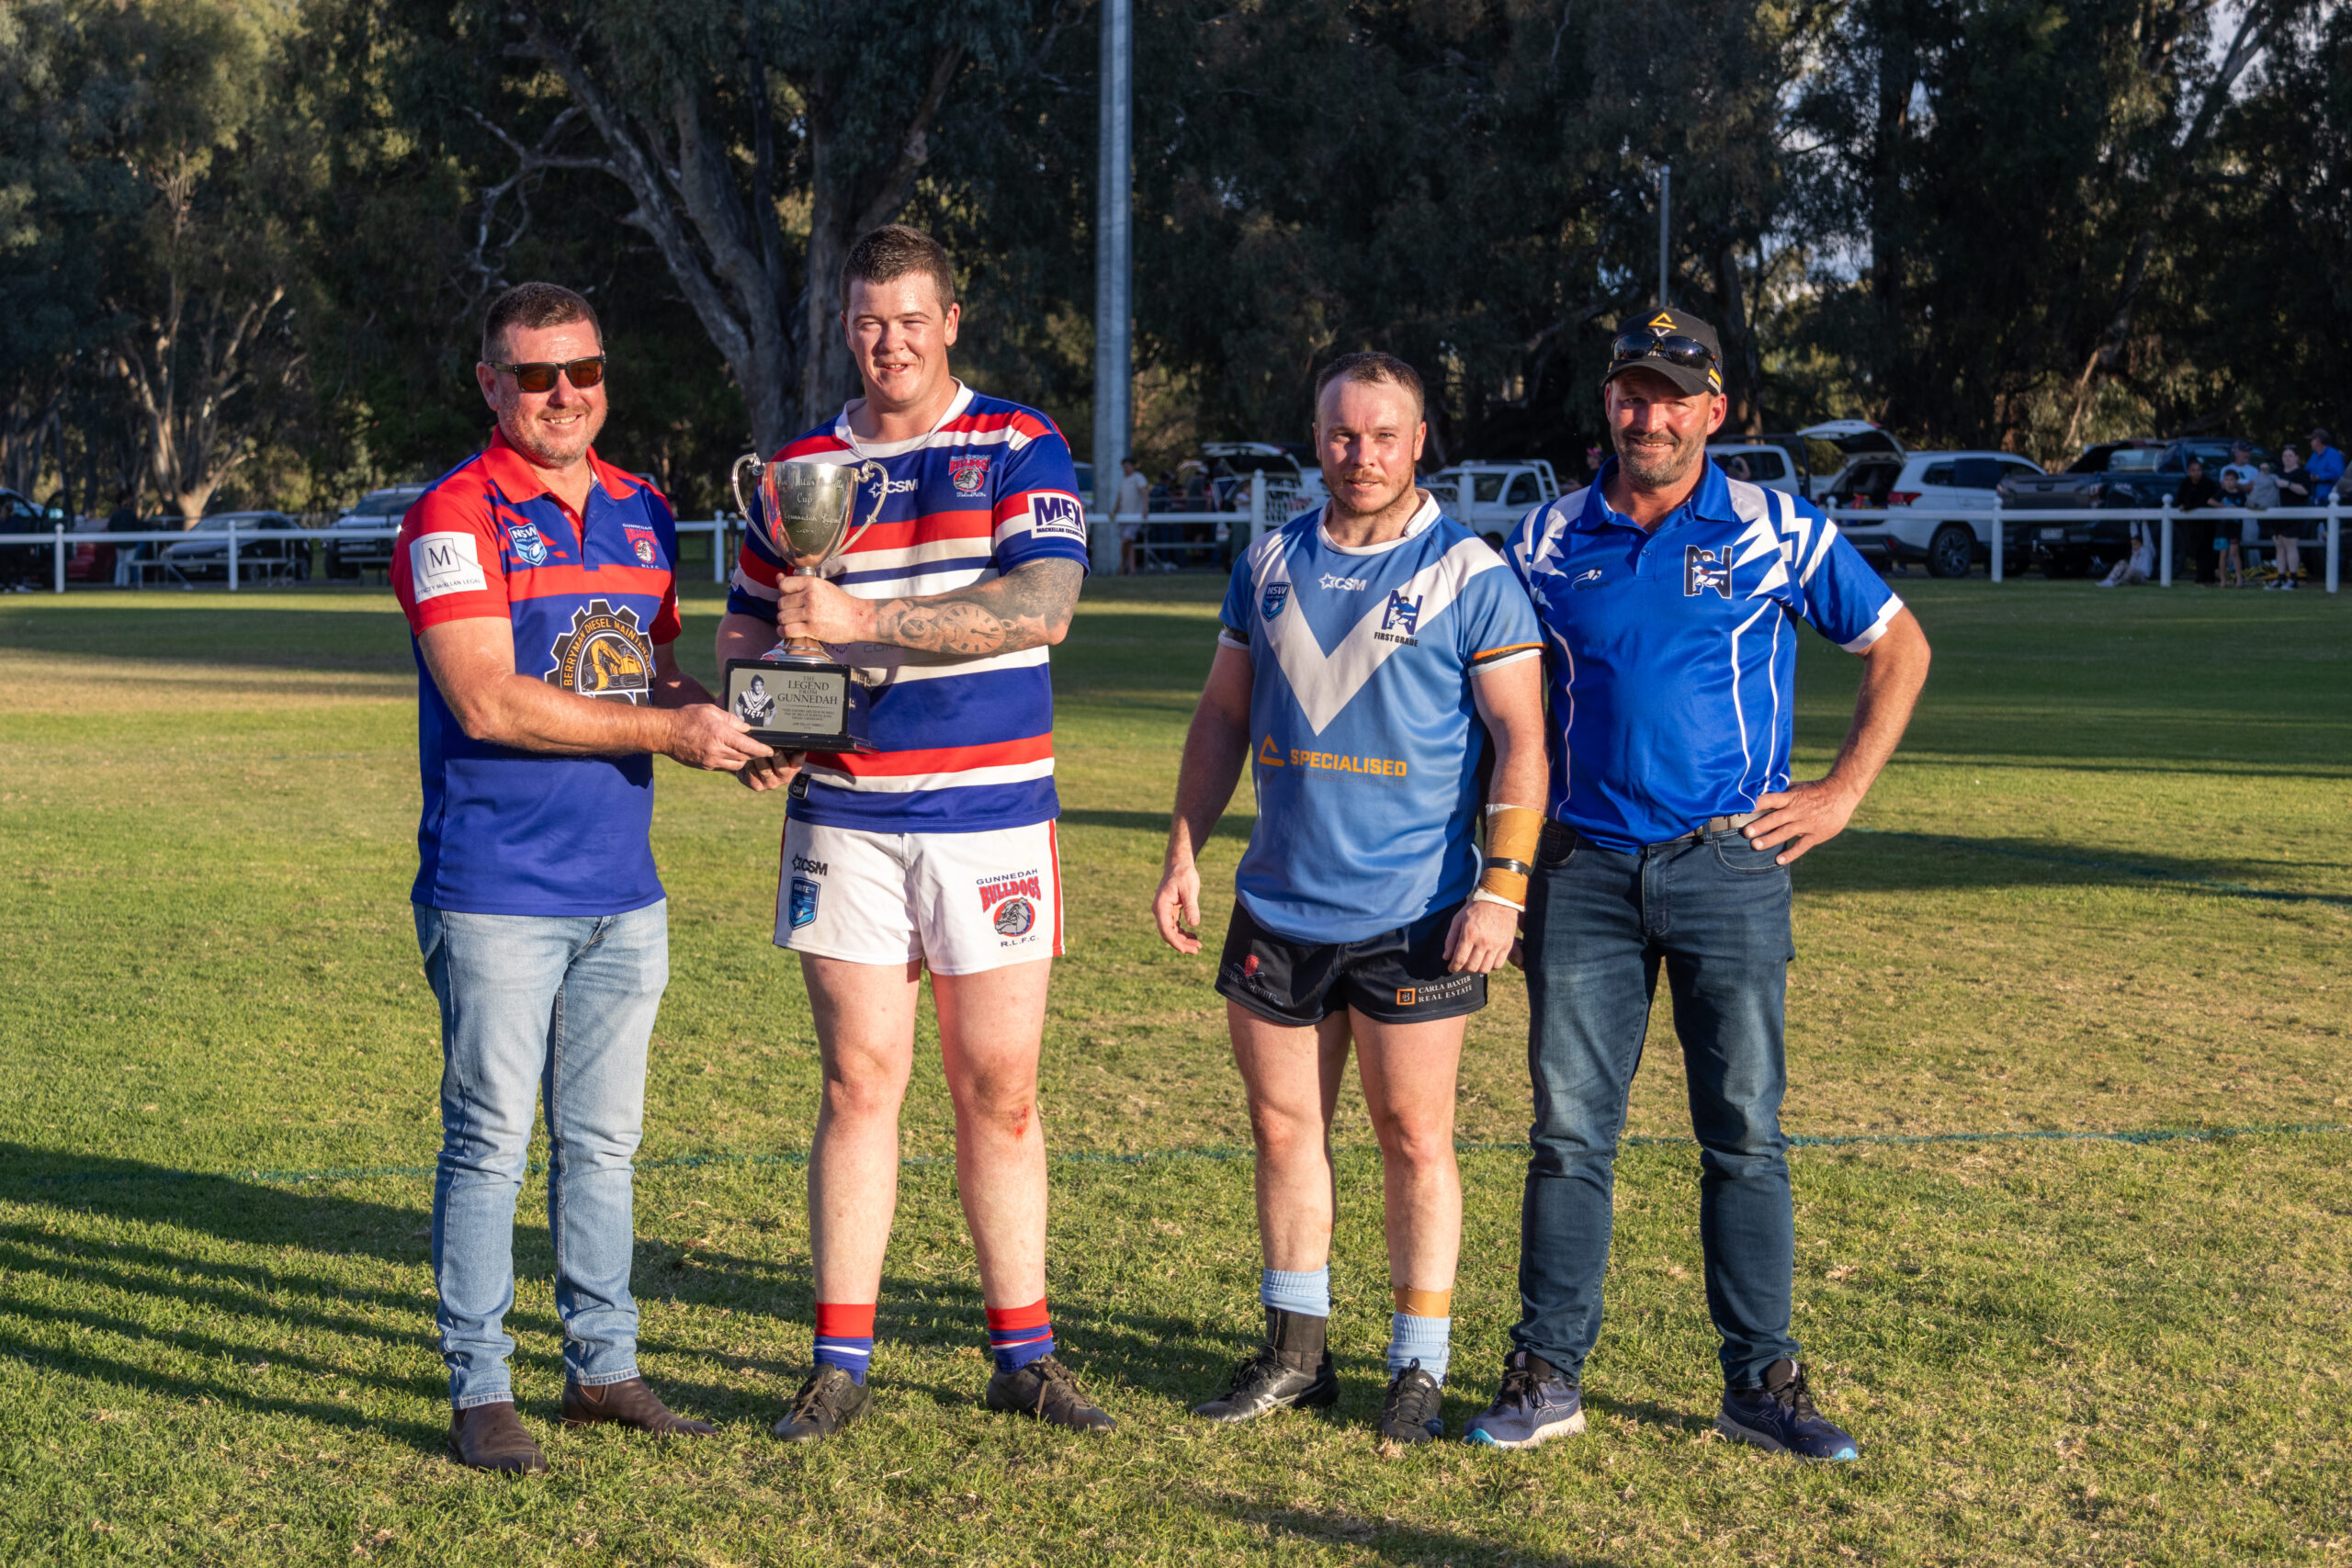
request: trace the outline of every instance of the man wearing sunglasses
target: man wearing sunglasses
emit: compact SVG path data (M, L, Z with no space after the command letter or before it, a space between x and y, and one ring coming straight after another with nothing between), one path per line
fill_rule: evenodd
M1791 1325L1795 1226L1781 1124L1786 965L1792 956L1790 864L1842 829L1901 738L1928 670L1929 649L1915 619L1821 512L1786 493L1732 479L1705 459L1705 442L1726 414L1715 333L1683 310L1660 310L1622 325L1601 389L1614 452L1588 488L1536 508L1515 528L1506 555L1534 601L1544 634L1552 710L1551 796L1523 917L1535 1116L1522 1210L1521 1314L1497 1400L1468 1426L1469 1441L1518 1449L1583 1430L1580 1378L1601 1324L1615 1151L1661 968L1683 1051L1702 1170L1700 1216L1708 1306L1720 1336L1724 1388L1715 1427L1725 1437L1813 1460L1853 1460L1858 1445L1813 1406ZM1803 621L1865 660L1854 721L1826 778L1797 784L1790 774L1796 639Z
M537 1101L543 1097L550 1141L548 1202L566 1375L560 1410L568 1426L614 1423L671 1437L715 1430L671 1413L639 1374L632 1294L632 1155L639 1141L648 1043L667 974L666 903L650 850L653 752L697 768L734 772L772 754L676 665L675 525L664 498L594 453L606 410L600 327L585 299L548 283L526 283L498 298L488 313L476 379L497 423L486 449L444 476L407 511L393 555L393 585L412 626L420 677L421 864L413 893L417 935L442 1020L444 1138L434 1190L432 1240L439 1333L453 1403L449 1450L463 1464L501 1472L543 1471L545 1456L515 1415L503 1318L514 1299L512 1234Z

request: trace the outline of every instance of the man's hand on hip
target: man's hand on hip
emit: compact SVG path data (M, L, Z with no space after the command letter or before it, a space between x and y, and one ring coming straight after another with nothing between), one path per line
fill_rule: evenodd
M1446 946L1449 974L1465 971L1490 975L1510 956L1517 941L1521 912L1506 905L1487 900L1471 900L1458 911L1450 928Z
M1758 797L1756 817L1740 829L1755 849L1763 850L1788 845L1776 863L1784 866L1843 831L1860 801L1860 795L1831 778L1792 784L1788 791L1767 793Z
M780 579L775 621L782 636L812 637L823 643L840 644L876 641L871 604L851 595L827 580L816 576L794 574Z
M774 756L772 749L750 737L748 724L713 704L695 703L667 711L672 731L662 751L685 766L712 771L737 772L752 761Z

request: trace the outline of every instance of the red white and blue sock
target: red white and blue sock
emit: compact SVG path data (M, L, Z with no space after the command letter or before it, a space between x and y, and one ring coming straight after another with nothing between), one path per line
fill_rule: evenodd
M857 1384L865 1384L873 1349L876 1303L852 1304L817 1303L814 1359L817 1367L841 1367Z
M1053 1352L1055 1347L1046 1299L1042 1298L1029 1306L1005 1309L987 1308L986 1318L997 1371L1011 1372Z

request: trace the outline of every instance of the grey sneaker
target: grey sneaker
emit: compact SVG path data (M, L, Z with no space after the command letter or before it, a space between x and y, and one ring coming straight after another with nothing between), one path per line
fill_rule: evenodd
M1516 1450L1533 1447L1557 1437L1579 1434L1587 1428L1577 1384L1534 1354L1520 1349L1507 1358L1504 1376L1493 1404L1467 1423L1464 1439L1470 1444Z
M1315 1371L1306 1372L1284 1361L1272 1347L1261 1348L1234 1372L1228 1390L1221 1396L1193 1408L1193 1415L1236 1424L1287 1408L1324 1408L1336 1404L1340 1394L1332 1359L1327 1348Z

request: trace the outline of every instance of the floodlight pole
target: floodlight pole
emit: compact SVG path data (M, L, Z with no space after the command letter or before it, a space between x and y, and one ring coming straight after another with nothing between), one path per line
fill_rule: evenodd
M1660 309L1669 308L1668 287L1669 259L1670 165L1661 165L1659 172L1659 246L1657 303Z
M1133 0L1103 0L1102 15L1093 423L1093 504L1100 515L1093 548L1095 570L1113 572L1118 566L1117 532L1110 518L1130 436L1132 359L1132 204Z

